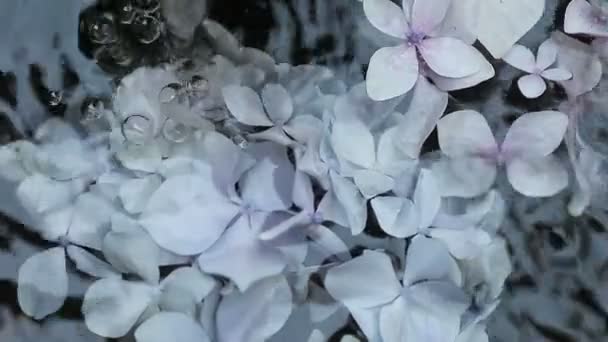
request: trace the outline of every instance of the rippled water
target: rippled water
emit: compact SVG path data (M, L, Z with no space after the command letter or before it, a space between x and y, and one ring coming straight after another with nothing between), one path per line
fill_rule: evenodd
M186 56L205 56L209 51L203 34L196 34L194 44L184 39L194 27L187 22L172 22L174 37L158 37L156 24L160 18L152 0L132 0L151 14L143 20L132 18L125 1L55 0L0 0L0 96L4 101L0 103L0 144L27 136L49 114L77 120L82 114L83 103L93 98L105 99L110 95L112 81L137 67ZM567 194L550 200L535 201L518 197L512 198L508 218L502 230L509 242L514 271L508 281L502 304L489 326L493 341L608 341L608 247L606 199L597 199L590 211L575 220L566 213ZM368 29L357 0L210 0L198 10L225 25L247 45L266 50L280 62L325 64L335 69L340 77L352 84L361 80L371 53L383 40ZM3 215L0 222L0 323L0 341L100 341L81 324L80 305L86 279L72 275L69 299L57 315L41 324L31 321L21 314L16 303L16 277L18 266L35 250L48 244L22 227L29 223L18 207L3 194ZM527 101L513 84L518 72L507 66L496 64L497 77L472 89L451 93L450 110L467 107L488 114L491 126L501 127L513 121L517 113L557 107L566 99L560 88L551 88L539 100ZM608 115L608 109L602 84L591 107L598 113L586 126L590 145L601 154L608 155ZM549 32L559 26L567 1L548 0L546 15L523 40L524 44L537 45L547 37ZM191 20L198 20L194 12ZM12 190L1 186L8 193Z

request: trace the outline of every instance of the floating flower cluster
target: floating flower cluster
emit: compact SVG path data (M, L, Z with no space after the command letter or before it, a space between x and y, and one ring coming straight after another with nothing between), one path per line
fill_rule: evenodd
M59 310L67 295L69 265L95 279L85 294L82 312L89 330L103 337L117 338L133 332L137 342L176 341L264 341L289 331L289 325L309 326L310 341L322 341L333 332L322 325L338 312L349 312L369 341L488 341L484 322L498 305L503 283L511 269L504 241L498 235L506 199L495 182L504 165L507 180L518 194L530 197L552 197L568 187L568 168L556 151L573 128L567 115L551 109L519 115L499 144L483 114L466 109L443 115L448 105L448 91L471 87L493 77L495 69L472 44L477 38L491 54L528 73L517 82L524 95L533 99L546 91L545 79L560 83L573 99L592 81L558 36L540 45L537 58L523 45L514 45L542 16L544 1L533 1L465 0L403 0L402 9L388 0L363 0L364 12L374 27L401 41L396 46L379 49L371 59L366 82L349 87L322 66L278 64L262 51L243 47L219 24L207 19L203 24L219 53L209 62L139 68L122 79L110 104L92 103L79 128L51 118L37 130L34 141L18 141L0 148L0 175L16 184L16 197L36 222L32 228L55 246L30 257L18 271L18 299L23 312L39 320ZM602 36L585 24L595 3L574 0L566 13L566 31ZM422 153L430 135L436 129L440 151ZM573 154L577 182L585 179L578 160ZM304 308L296 323L288 318ZM488 31L500 34L495 40L488 39Z

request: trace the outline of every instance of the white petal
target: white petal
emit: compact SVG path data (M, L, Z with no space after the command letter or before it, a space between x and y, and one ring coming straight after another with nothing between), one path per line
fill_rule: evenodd
M456 262L449 253L446 247L439 241L419 235L413 238L407 252L405 271L403 277L404 286L408 286L421 281L440 280L452 281L457 286L462 286L463 277L459 268Z
M233 281L241 291L244 291L254 283L266 277L276 275L282 272L286 265L286 258L279 250L262 243L248 223L248 217L242 215L222 236L213 246L202 253L198 259L198 264L203 271L224 276Z
M291 189L284 189L279 186L278 181L280 181L279 176L276 172L278 166L268 159L264 159L260 161L243 176L239 184L241 188L241 196L245 204L249 205L254 209L268 212L280 210L285 210L291 206L291 201L292 193ZM290 190L286 194L284 190Z
M61 209L53 211L43 216L40 225L35 227L36 231L39 232L44 239L57 242L66 235L70 227L74 214L74 206L70 206Z
M461 0L459 1L451 1L451 5L439 31L437 36L445 36L457 38L468 44L473 44L477 39L477 34L479 18L479 6L478 4L479 0Z
M598 16L599 12L591 4L584 0L572 0L569 4L566 10L564 24L564 32L571 34L586 34L598 37L608 37L608 30L605 25L600 21Z
M290 95L282 85L270 83L264 86L261 93L262 100L268 116L275 125L282 125L290 119L293 113L293 103Z
M477 324L471 325L463 330L458 336L455 342L489 342L489 338L484 324L482 322Z
M480 10L479 15L478 38L487 50L496 58L500 58L504 56L518 40L526 34L540 19L545 9L545 0L514 0L510 1L496 0L489 0L487 1L479 1Z
M478 53L475 48L457 39L448 37L442 37L438 38L433 38L425 39L421 45L419 51L427 65L435 72L441 76L453 78L460 78L473 75L481 69L482 62L479 57Z
M208 275L203 273L195 266L190 267L181 267L171 272L161 283L161 290L165 291L169 289L178 290L178 292L185 294L188 293L196 302L200 302L216 287L216 282L214 278Z
M559 82L566 91L568 96L573 98L588 92L597 86L602 76L602 64L599 57L592 47L574 38L568 36L560 32L553 32L552 38L558 46L558 67L567 69L574 75L571 80Z
M485 118L480 113L470 110L462 110L445 115L437 124L439 144L442 152L450 157L459 157L475 155L484 152L492 152L497 151L497 146L492 132Z
M241 123L252 126L272 126L272 123L264 111L261 99L255 91L250 88L241 86L231 85L223 88L222 93L228 109L233 116Z
M415 48L400 45L393 47L387 47L377 50L371 58L369 64L366 77L366 86L369 97L374 100L378 101L387 100L401 95L406 93L413 88L418 77L419 66Z
M472 87L477 85L494 77L495 75L495 71L491 63L487 61L481 52L476 50L477 58L480 64L480 68L478 72L472 75L460 78L453 78L441 76L431 70L428 70L427 74L438 88L444 91L453 91Z
M33 255L24 262L19 269L18 278L17 298L21 308L27 315L39 320L55 312L61 308L67 295L68 287L68 279L65 262L65 250L61 247L56 247Z
M441 206L441 193L434 175L429 169L421 169L414 194L413 200L419 218L418 225L420 229L425 229L431 226Z
M363 0L363 8L366 16L373 26L374 26L381 31L389 35L399 38L405 38L409 30L407 21L403 13L400 8L389 0Z
M389 303L397 297L401 288L394 271L391 260L386 254L370 250L365 250L363 255L337 266L331 268L327 273L324 284L326 289L335 299L340 301L348 307L359 308L368 308Z
M546 88L546 84L544 80L539 75L533 74L531 75L526 75L518 79L518 86L522 94L527 98L533 99L539 97L545 92Z
M314 197L312 183L309 176L303 172L299 171L296 171L294 181L293 199L293 203L300 208L300 209L309 213L313 213L315 209L314 208Z
M407 311L407 304L402 297L399 297L391 303L381 308L379 320L379 328L381 337L383 342L405 342L406 332L407 327L406 323Z
M283 277L275 277L266 279L258 283L243 293L234 292L230 295L224 297L220 303L216 317L216 323L218 335L218 342L248 341L257 342L265 341L281 329L292 312L292 295L288 284Z
M408 157L414 159L418 159L422 145L434 129L441 116L447 107L448 101L448 94L440 90L429 82L425 77L420 76L416 84L408 110L398 127L399 134L396 138L395 144Z
M315 139L319 135L323 128L323 124L320 119L312 115L308 115L299 115L291 118L291 119L284 127L284 131L290 136L297 141L301 143L307 142L311 139Z
M40 214L50 210L59 208L67 204L80 192L81 188L77 183L71 181L65 182L60 182L54 181L43 175L39 174L35 174L28 177L20 183L16 190L16 195L23 207L33 214Z
M510 182L514 189L525 196L532 197L548 197L556 194L568 186L568 174L566 170L559 160L553 156L548 156L535 159L523 159L517 158L511 161L507 165L507 175Z
M135 332L135 340L138 342L164 342L172 340L183 342L209 342L210 340L207 334L200 325L190 317L182 313L170 312L161 312L152 317L139 326Z
M552 68L554 69L549 69L542 72L541 75L543 78L554 81L565 81L571 79L573 76L571 72L565 69L559 68Z
M307 341L310 342L324 342L327 340L324 334L319 330L318 329L314 329L311 333Z
M203 143L203 157L211 167L214 182L221 191L227 191L232 188L245 171L255 164L255 160L232 142L228 137L216 132L211 132L206 134Z
M158 142L152 142L145 145L138 145L130 144L125 146L116 153L116 157L124 167L131 170L140 171L151 173L155 172L161 165L163 156L163 152Z
M324 220L330 221L341 226L346 227L348 226L348 218L344 208L338 200L332 190L329 190L323 197L320 202L317 209L317 213L321 215Z
M86 192L78 197L74 205L74 214L70 223L70 227L67 236L71 243L95 249L100 251L104 235L108 232L112 216L116 211L112 204L105 199L90 192Z
M146 232L140 229L140 231L131 233L109 232L105 237L103 243L103 253L107 260L113 265L124 272L132 273L136 274L151 284L156 284L159 280L160 249Z
M488 191L495 181L496 175L496 165L491 164L486 160L478 158L455 158L453 159L444 159L433 164L432 170L437 179L443 197L448 197L452 196L470 198L478 196Z
M545 70L555 63L557 59L557 54L558 50L555 42L551 39L547 39L539 46L537 54L536 63L536 68L539 70Z
M354 172L353 177L355 183L360 190L364 197L368 199L389 191L393 188L394 184L394 180L390 177L386 175L376 171L372 170L358 170Z
M112 266L84 249L74 245L67 246L67 253L70 258L75 264L77 269L87 274L97 278L116 277L120 277L120 274L115 271Z
M380 226L386 233L394 237L403 238L411 236L417 233L419 224L418 213L414 205L409 199L387 196L380 196L371 200L370 202Z
M94 333L101 336L111 338L115 338L123 336L132 328L144 311L152 301L155 290L151 287L142 283L130 282L115 278L106 278L97 281L91 285L85 294L82 310L87 327Z
M126 182L120 186L119 195L120 198L126 211L132 214L141 213L145 207L149 198L161 185L161 178L157 175L150 175L143 178L133 179Z
M0 176L10 181L21 181L27 177L27 173L25 169L19 159L20 157L17 151L17 147L13 144L8 144L0 147Z
M350 228L353 235L358 235L364 230L367 219L367 207L365 199L355 185L351 181L331 172L330 175L332 185L333 193L344 209L348 220L348 227Z
M207 203L203 204L199 201L183 207L173 212L162 213L164 212L147 214L141 218L139 222L148 232L159 246L180 255L195 255L212 246L222 234L228 225L240 211L239 207L226 202Z
M529 73L533 73L535 71L536 63L534 55L532 51L528 48L524 46L519 44L515 44L502 58L505 62L518 69Z
M343 260L349 260L350 256L349 249L342 239L338 235L328 228L322 225L315 225L309 229L307 235L326 256L335 256Z
M374 139L370 131L361 120L354 118L339 119L334 122L330 138L334 150L339 159L343 159L362 168L371 168L374 164L376 160L375 144ZM357 137L357 139L352 139L352 137Z
M284 146L288 146L293 144L293 140L286 134L283 127L279 126L273 126L263 131L255 133L248 134L247 137L252 140L267 141L276 142L276 143Z
M518 156L539 157L546 156L553 152L561 143L568 127L568 118L565 114L555 111L543 111L539 112L534 112L523 115L514 121L507 133L502 145L501 150L508 155L513 156Z
M380 341L380 331L379 322L382 306L378 307L368 308L349 308L350 313L357 324L360 328L366 338L370 341ZM352 335L344 335L340 341L341 342L362 342L359 338Z
M444 19L452 1L450 0L414 0L413 2L411 16L412 16L411 23L415 30L426 33L430 33L439 26Z
M447 229L435 228L431 230L430 235L434 238L444 242L451 254L456 258L460 260L472 259L481 253L484 247L488 245L492 242L491 238L487 232L477 227L465 229Z

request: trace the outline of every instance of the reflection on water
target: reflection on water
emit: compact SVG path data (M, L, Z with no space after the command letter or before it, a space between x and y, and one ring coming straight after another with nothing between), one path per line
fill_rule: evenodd
M0 0L0 96L4 101L0 102L0 144L26 136L49 114L93 125L109 96L113 79L141 66L189 56L205 57L210 52L204 35L196 25L205 14L227 26L247 45L265 49L280 62L325 64L336 69L338 75L350 83L360 81L370 55L383 41L367 25L355 0L211 1L163 1L163 8L157 0L134 0L100 1L97 5L90 0ZM567 213L568 196L562 195L547 201L524 200L520 197L514 197L503 232L509 242L514 271L508 282L501 307L493 317L489 332L493 341L605 341L608 331L608 214L604 205L596 205L586 214L573 220ZM16 304L15 279L19 265L38 248L46 247L47 243L21 227L28 221L16 222L5 216L0 222L0 317L0 341L100 341L81 324L80 303L87 280L73 273L70 283L70 297L55 318L47 320L40 325L22 316ZM551 88L539 99L531 101L524 98L513 81L519 76L513 68L496 65L497 78L472 89L452 93L451 109L472 108L491 115L488 119L492 126L503 130L518 113L558 107L566 98L558 87ZM608 153L608 108L602 86L586 106L587 114L580 131L583 146L596 152L593 163ZM568 1L548 0L546 17L523 39L523 44L538 45L556 25L553 18L560 18ZM3 203L3 209L13 217L24 217L14 203ZM596 171L598 179L596 186L601 186L608 162L602 159ZM180 135L177 127L170 127L170 134ZM187 21L181 14L188 8ZM183 7L194 2L195 7Z

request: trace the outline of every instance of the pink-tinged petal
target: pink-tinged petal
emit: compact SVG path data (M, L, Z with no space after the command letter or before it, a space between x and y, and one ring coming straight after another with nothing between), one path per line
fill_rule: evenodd
M535 57L530 49L522 45L516 44L508 52L503 58L504 61L510 65L520 70L525 71L529 73L533 73L536 66Z
M431 32L439 26L446 16L447 11L452 1L450 0L413 0L411 23L415 30L420 32L429 33Z
M557 58L557 47L555 43L552 39L548 39L539 46L537 54L536 63L536 68L539 70L544 70L546 69L556 62Z
M451 4L443 21L438 31L436 36L445 36L459 39L468 44L473 44L477 39L477 32L479 20L479 0L460 0L456 1L451 1Z
M537 98L543 94L546 90L546 86L545 82L541 76L534 74L530 74L532 75L527 75L520 78L517 83L520 90L523 95L527 98L532 99Z
M555 195L568 186L568 172L556 157L552 156L547 156L534 159L525 159L517 158L510 161L507 165L507 176L511 184L516 191L528 197L547 197Z
M561 68L552 68L554 69L549 69L542 72L541 75L544 78L553 81L565 81L571 79L574 75L569 71L565 69Z
M482 63L479 57L477 50L473 47L457 39L448 37L443 37L439 38L432 38L424 40L420 46L419 51L427 65L435 72L442 76L454 78L459 78L472 75L479 71Z
M550 154L560 145L568 126L568 118L565 114L555 111L543 111L525 114L514 121L506 135L500 150L508 156L513 156L542 157Z
M558 31L553 33L552 38L558 46L558 67L563 68L570 71L573 75L572 79L560 82L569 97L573 98L590 91L600 82L602 75L602 64L599 57L592 47Z
M419 67L415 48L411 48L405 45L398 45L400 46L382 48L375 52L370 61L366 77L366 86L369 97L377 101L387 100L406 93L413 88L418 77Z
M372 25L381 31L389 35L399 38L405 38L409 30L407 20L404 14L398 6L389 0L363 0L363 8L366 16Z
M496 165L491 163L487 160L479 158L447 158L434 163L432 169L433 173L436 177L443 197L455 197L470 198L478 196L488 191L495 181L497 171Z
M608 27L604 21L603 23L600 16L601 12L590 4L585 0L572 0L566 10L564 24L564 32L571 34L586 34L599 37L608 37Z
M491 153L497 151L497 145L493 134L485 118L480 113L470 110L463 110L448 114L440 120L437 126L439 144L442 152L446 155L452 157L460 157L476 155L483 153Z
M540 20L545 8L545 0L481 0L479 3L479 24L477 32L479 40L494 58L502 58L512 47L521 38Z
M481 83L494 77L495 71L493 67L478 50L476 51L477 57L481 62L481 66L479 71L473 75L460 78L450 78L441 76L431 70L427 70L427 75L431 78L436 86L443 91L453 91L472 87Z

